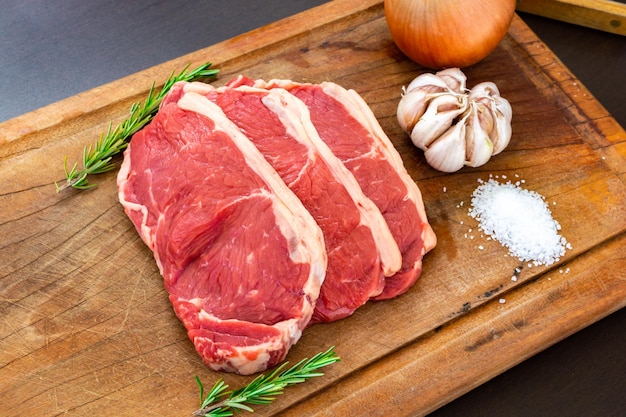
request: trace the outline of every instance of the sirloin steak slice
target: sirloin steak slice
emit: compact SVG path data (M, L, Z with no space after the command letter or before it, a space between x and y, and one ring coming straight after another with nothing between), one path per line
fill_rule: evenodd
M379 300L392 298L405 292L415 283L421 273L423 255L436 246L436 237L427 219L420 190L415 182L407 173L400 155L382 129L368 105L354 90L347 90L335 83L325 82L319 84L297 83L290 80L253 81L239 76L228 85L242 85L246 84L261 88L284 88L304 102L309 109L313 123L322 139L354 175L364 192L379 208L387 222L403 256L402 269L387 279L383 292L373 299Z
M195 91L203 94L221 107L224 112L256 146L316 220L324 235L328 257L328 267L311 323L335 321L347 317L373 297L380 295L385 285L384 275L392 275L399 270L402 264L401 254L387 224L376 205L364 195L355 178L319 137L310 120L308 110L302 102L285 90L279 89L266 90L245 86L234 88L224 87L217 89L202 83L192 83L185 86L185 91Z
M118 176L119 199L144 241L153 252L174 309L203 360L211 369L249 374L261 371L282 361L309 322L323 281L327 262L322 233L312 217L254 146L223 113L218 106L196 93L183 93L182 84L174 86L151 123L132 138Z

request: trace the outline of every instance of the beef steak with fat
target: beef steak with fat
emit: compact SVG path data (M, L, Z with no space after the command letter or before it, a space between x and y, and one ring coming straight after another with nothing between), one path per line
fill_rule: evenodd
M402 254L402 268L387 280L382 293L374 298L379 300L392 298L405 292L415 283L421 273L423 255L436 246L436 237L427 219L420 190L415 182L406 171L400 155L384 132L370 108L360 95L353 90L348 90L333 82L324 82L320 84L300 83L289 80L252 80L245 77L236 77L229 85L250 85L265 89L284 88L304 102L309 109L312 121L321 138L354 175L366 196L376 204L385 218Z
M349 316L359 307L382 292L385 283L384 276L393 275L401 266L402 260L400 252L386 222L376 205L364 195L355 178L319 137L309 117L308 109L298 98L281 89L266 90L247 86L214 88L204 83L191 83L185 86L185 91L195 91L201 93L219 105L226 114L256 146L313 216L323 231L328 255L328 267L311 323L335 321Z
M288 350L299 338L310 320L326 270L326 254L321 230L296 196L289 190L260 153L216 105L198 93L184 93L182 84L174 86L151 123L132 138L118 176L119 199L146 244L153 252L175 312L184 324L197 351L208 366L214 369L249 374L264 370L283 360Z

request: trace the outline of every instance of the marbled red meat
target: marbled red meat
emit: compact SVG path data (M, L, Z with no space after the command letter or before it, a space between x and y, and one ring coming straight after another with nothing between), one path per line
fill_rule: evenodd
M326 270L326 254L321 231L311 216L258 151L217 106L201 95L182 92L182 85L176 85L152 122L132 138L118 176L119 199L143 239L154 254L175 312L187 328L189 336L203 360L213 369L248 374L261 371L281 362L310 320Z
M355 178L319 137L308 116L308 111L301 101L282 89L267 90L244 86L236 88L225 87L217 89L201 82L185 85L185 91L198 91L219 105L225 113L257 147L289 187L304 204L323 231L328 255L328 267L311 323L328 322L347 317L370 299L381 294L385 284L384 276L393 275L401 266L401 255L387 224L377 207L364 195Z
M400 155L382 129L371 110L360 96L353 90L348 90L334 83L326 82L319 84L297 83L290 80L253 81L244 77L238 77L229 83L230 86L247 85L268 89L283 88L304 102L310 111L312 121L321 138L354 175L364 192L379 208L387 222L402 254L402 268L394 275L386 279L385 289L375 299L388 299L406 292L416 281L421 273L423 255L436 245L436 237L428 222L419 188L407 172Z
M420 275L422 258L437 242L427 221L420 191L403 166L402 160L360 95L332 83L300 84L289 81L254 81L241 77L218 89L199 83L177 83L167 95L153 121L131 139L118 176L119 197L123 207L147 246L152 250L174 308L204 362L213 369L248 374L258 372L281 362L307 326L348 316L369 299L387 299L406 292Z

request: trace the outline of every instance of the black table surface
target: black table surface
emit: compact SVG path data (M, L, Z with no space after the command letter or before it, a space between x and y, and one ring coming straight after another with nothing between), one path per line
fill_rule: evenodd
M0 18L0 122L218 42L326 2L322 0L230 0L226 2L191 0L149 1L115 0L84 1L80 0L1 0ZM431 416L626 416L626 309L621 309L516 366L436 411ZM626 126L626 38L616 35L527 14L519 14L523 19L622 126Z

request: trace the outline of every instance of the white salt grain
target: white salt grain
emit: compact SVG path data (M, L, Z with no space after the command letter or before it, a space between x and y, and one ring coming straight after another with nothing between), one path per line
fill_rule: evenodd
M472 194L471 205L468 214L479 222L479 228L487 235L492 237L508 248L511 254L529 265L550 265L558 261L565 253L565 249L570 247L566 240L558 234L560 226L553 218L548 206L542 196L535 192L527 190L509 182L503 183L490 179L480 184Z

